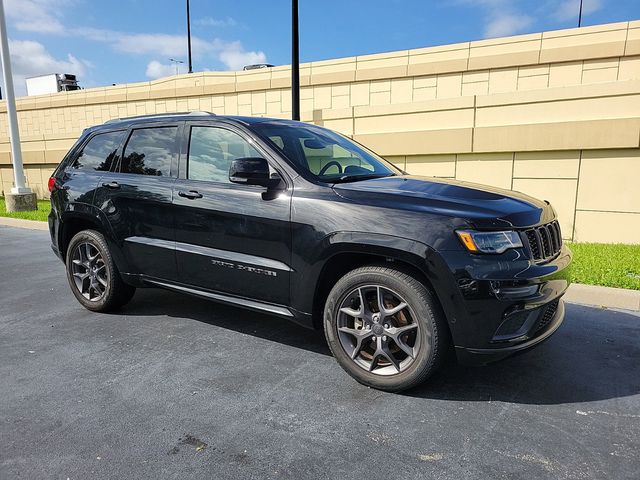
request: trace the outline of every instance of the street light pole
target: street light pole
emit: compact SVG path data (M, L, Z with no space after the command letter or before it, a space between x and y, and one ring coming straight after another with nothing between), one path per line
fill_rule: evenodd
M579 15L578 23L578 27L581 27L582 14L583 8L583 0L580 0Z
M178 64L184 64L184 61L179 60L171 58L168 59L173 63L175 67L175 72L177 76L179 72L178 68Z
M188 56L188 73L193 73L192 58L191 39L190 16L190 1L186 0L186 8L187 22Z
M3 1L4 0L0 0L0 56L4 81L9 132L11 153L13 165L14 179L15 186L12 188L10 194L6 196L6 205L8 211L34 210L36 206L35 197L30 188L26 187L26 182L24 174L17 117L11 63Z
M291 83L292 89L292 119L299 121L300 119L300 79L299 38L298 4L298 0L292 0L292 79Z

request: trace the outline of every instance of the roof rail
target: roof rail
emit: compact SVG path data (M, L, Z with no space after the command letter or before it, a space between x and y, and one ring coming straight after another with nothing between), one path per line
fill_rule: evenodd
M215 114L210 112L204 111L193 111L191 112L171 112L155 114L141 115L128 117L118 118L111 119L106 121L105 124L109 124L124 121L139 119L147 119L168 117L183 116L215 116Z

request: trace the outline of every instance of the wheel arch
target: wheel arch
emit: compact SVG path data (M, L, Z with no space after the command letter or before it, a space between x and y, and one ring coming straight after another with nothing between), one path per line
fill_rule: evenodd
M92 205L86 204L74 204L72 209L67 209L61 216L60 227L58 233L58 245L62 258L66 258L67 250L71 239L78 233L83 230L91 229L100 232L111 246L113 242L113 233L110 224L102 218L103 213L99 209Z
M450 319L445 285L448 280L446 272L441 270L445 265L444 261L436 251L424 244L412 240L383 235L359 234L350 234L345 238L340 239L334 236L330 251L326 253L313 283L312 318L314 328L322 328L322 315L326 299L335 282L346 273L356 268L368 265L382 265L395 268L416 278L432 292L445 315L448 324Z

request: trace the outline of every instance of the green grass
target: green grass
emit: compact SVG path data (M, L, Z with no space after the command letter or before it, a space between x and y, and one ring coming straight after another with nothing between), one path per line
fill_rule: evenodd
M22 219L42 221L47 221L47 217L51 209L49 200L37 200L37 211L20 212L16 212L10 213L6 211L5 199L2 197L0 197L0 216L4 217L8 217Z
M572 282L578 283L614 287L640 290L640 245L585 243L573 243L568 246L574 254L574 260L572 266Z

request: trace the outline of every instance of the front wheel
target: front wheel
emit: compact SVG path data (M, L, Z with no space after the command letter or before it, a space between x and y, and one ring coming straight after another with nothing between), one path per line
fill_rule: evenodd
M104 237L101 233L93 230L83 230L75 235L71 240L67 249L66 267L68 280L72 291L77 300L86 308L93 311L104 312L116 309L126 304L134 296L135 288L124 283L120 276Z
M401 391L412 387L426 380L439 366L446 352L448 330L438 304L433 295L423 284L413 277L396 269L378 266L368 266L353 270L340 279L331 291L325 304L324 319L325 335L334 356L343 369L362 384L386 391Z

